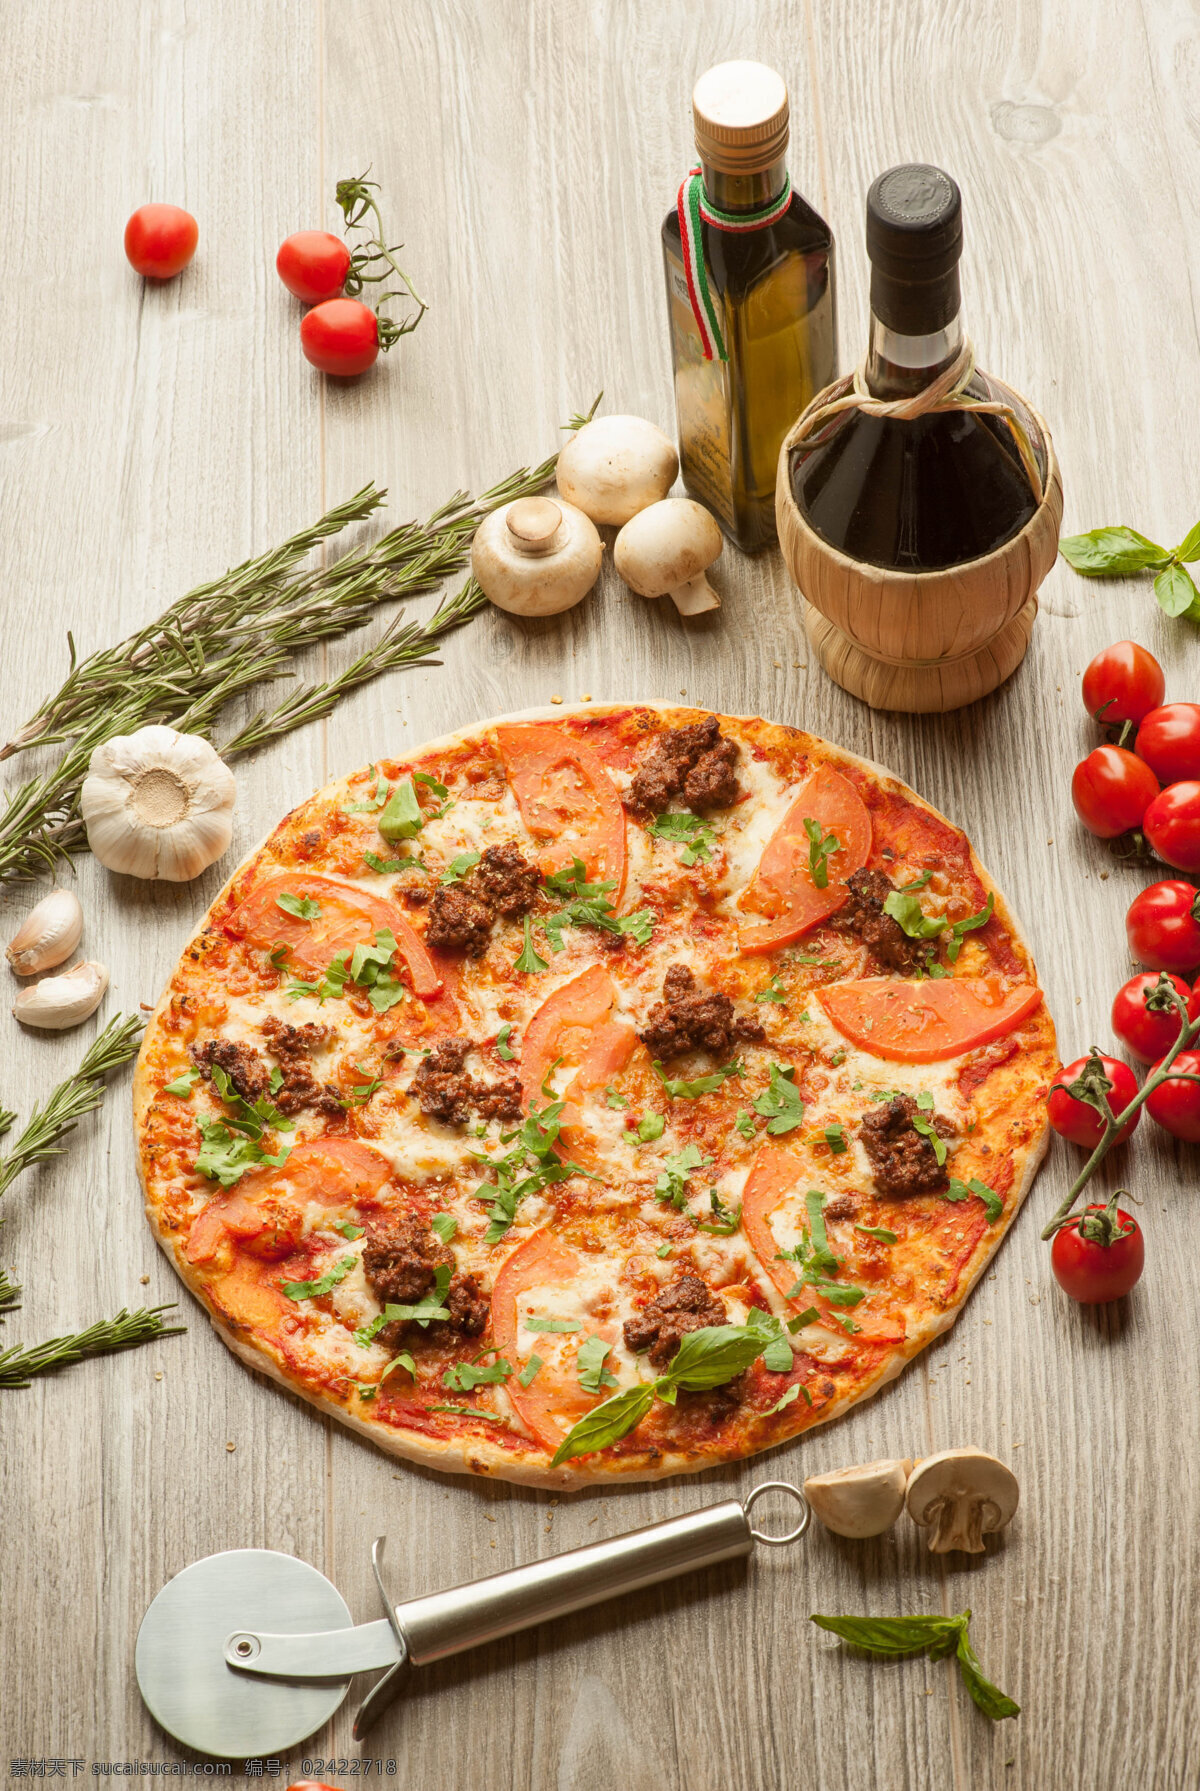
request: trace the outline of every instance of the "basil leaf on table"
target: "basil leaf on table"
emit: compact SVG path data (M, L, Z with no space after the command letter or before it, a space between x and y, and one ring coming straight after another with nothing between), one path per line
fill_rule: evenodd
M1071 566L1084 576L1119 576L1166 565L1171 557L1170 552L1132 528L1119 525L1094 529L1079 535L1061 537L1058 549Z
M1159 606L1169 617L1176 618L1188 613L1200 597L1195 582L1183 565L1172 563L1157 574L1154 583L1154 593Z
M926 1652L933 1661L955 1654L963 1681L974 1702L991 1721L1018 1716L1021 1708L985 1677L969 1640L968 1626L971 1613L969 1609L955 1616L906 1616L895 1618L861 1618L812 1614L810 1621L865 1652L889 1658L901 1658Z

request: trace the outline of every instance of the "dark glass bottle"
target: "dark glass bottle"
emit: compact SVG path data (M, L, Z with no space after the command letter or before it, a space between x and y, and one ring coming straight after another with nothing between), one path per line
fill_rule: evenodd
M905 420L874 417L851 408L819 433L820 440L792 448L789 467L793 494L807 522L822 538L855 560L906 571L943 568L985 556L1021 531L1038 505L1009 423L996 414L949 410ZM963 344L958 268L962 245L961 200L957 184L939 168L908 164L888 171L873 183L867 199L867 248L872 265L870 332L864 378L872 396L887 400L912 396L955 360ZM969 395L1010 405L1020 419L1044 480L1048 455L1036 419L1016 393L977 369L966 390Z
M662 231L683 481L689 494L711 510L730 540L747 552L775 541L774 493L782 438L812 396L835 377L835 315L833 241L830 229L801 195L793 191L785 210L774 222L741 232L701 223L699 240L729 359L707 359L690 300L678 211L667 214ZM694 125L707 205L727 215L751 215L782 199L787 181L788 97L782 78L758 63L728 63L709 70L697 84L693 98Z

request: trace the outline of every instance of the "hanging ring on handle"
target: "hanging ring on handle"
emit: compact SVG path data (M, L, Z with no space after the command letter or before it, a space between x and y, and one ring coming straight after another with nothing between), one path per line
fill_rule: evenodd
M790 1544L803 1537L810 1523L811 1513L807 1500L799 1488L787 1482L776 1481L763 1483L752 1490L743 1503L743 1508L748 1519L756 1501L765 1494L777 1491L790 1495L801 1506L801 1515L795 1527L782 1535L774 1535L751 1527L750 1534L755 1541L770 1546L782 1546Z

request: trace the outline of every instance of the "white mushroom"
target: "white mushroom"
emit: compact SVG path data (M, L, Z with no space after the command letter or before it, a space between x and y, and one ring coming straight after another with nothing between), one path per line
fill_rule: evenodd
M101 1001L110 980L106 966L93 962L80 962L61 975L47 978L21 991L12 1009L14 1015L22 1024L48 1030L60 1030L76 1025L91 1014Z
M78 945L83 930L83 911L77 895L69 889L54 888L31 911L6 949L7 960L16 975L28 976L55 967L66 960Z
M501 609L517 615L544 616L559 613L578 603L595 584L602 562L603 543L591 519L571 504L537 496L518 499L485 517L475 535L471 554L472 572L487 597Z
M720 601L704 574L722 551L722 534L712 515L699 504L689 499L665 499L642 511L623 527L614 546L615 565L621 577L637 594L650 598L669 594L681 614L690 616L720 607Z
M940 1554L954 1549L977 1554L984 1551L983 1535L1006 1527L1018 1507L1019 1485L1011 1470L993 1455L970 1447L940 1452L919 1462L908 1480L906 1499L909 1514L918 1525L930 1528L929 1549Z
M804 1495L814 1513L829 1530L844 1537L863 1538L878 1535L891 1528L904 1508L906 1484L913 1465L910 1459L883 1459L810 1477L804 1481Z
M578 506L595 522L619 526L667 494L679 472L678 454L669 439L651 423L633 416L618 415L602 417L581 427L559 453L556 475L559 490L568 501Z
M236 779L208 741L201 737L181 734L168 726L154 725L105 741L93 751L81 794L81 809L91 850L106 867L142 878L182 881L195 877L226 851L232 838L232 814L236 793Z

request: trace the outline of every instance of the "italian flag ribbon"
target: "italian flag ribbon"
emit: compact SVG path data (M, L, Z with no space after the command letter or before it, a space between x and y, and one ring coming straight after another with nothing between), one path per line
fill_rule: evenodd
M742 234L763 228L777 221L787 210L792 194L790 179L786 174L780 197L756 211L727 212L715 207L705 193L701 170L698 165L690 170L679 188L677 206L686 279L691 307L700 336L705 360L727 362L728 355L704 261L701 228L702 223L723 232Z

